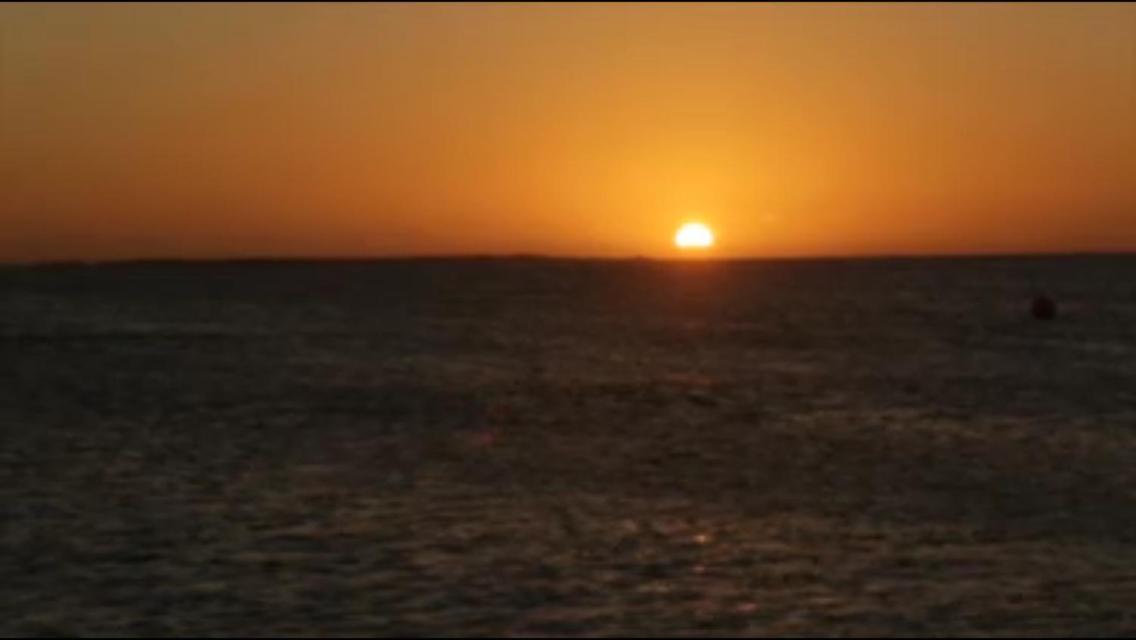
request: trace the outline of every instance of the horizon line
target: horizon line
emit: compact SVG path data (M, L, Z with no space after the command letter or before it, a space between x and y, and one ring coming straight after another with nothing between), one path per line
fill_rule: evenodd
M1136 249L1123 250L1104 249L1098 250L946 253L821 254L811 255L759 256L655 256L636 254L620 256L604 255L565 255L523 252L505 253L480 253L353 255L333 256L277 255L214 257L133 257L98 259L0 260L0 267L41 267L188 264L309 263L335 263L455 261L637 262L663 262L688 263L711 262L777 262L927 260L980 259L1110 257L1125 257L1136 256Z

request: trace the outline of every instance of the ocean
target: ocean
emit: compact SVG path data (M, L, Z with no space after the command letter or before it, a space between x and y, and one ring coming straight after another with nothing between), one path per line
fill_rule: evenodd
M469 259L343 261L153 262L2 267L0 273L0 631L2 635L795 635L1136 635L1136 255L915 259L716 261ZM1032 318L1030 300L1043 293L1058 303L1056 319Z

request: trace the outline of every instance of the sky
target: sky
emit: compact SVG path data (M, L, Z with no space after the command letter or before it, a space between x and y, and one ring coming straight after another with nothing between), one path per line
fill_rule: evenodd
M570 256L674 256L674 229L689 219L707 223L717 236L716 257L746 257L1136 251L1136 4L527 4L15 4L0 5L0 261L531 253Z

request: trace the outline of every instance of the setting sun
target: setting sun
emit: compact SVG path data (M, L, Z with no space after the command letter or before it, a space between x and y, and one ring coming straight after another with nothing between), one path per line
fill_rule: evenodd
M714 242L714 235L710 228L703 224L699 223L687 223L680 227L676 233L674 241L676 246L681 249L704 249L713 246Z

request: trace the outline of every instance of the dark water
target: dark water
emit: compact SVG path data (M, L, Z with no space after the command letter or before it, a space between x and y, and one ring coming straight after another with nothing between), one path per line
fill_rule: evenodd
M1136 256L1067 258L691 263L512 260L392 261L365 263L134 264L0 269L0 634L293 635L931 634L1132 635L1136 622ZM1030 299L1041 291L1058 301L1058 318L1046 323L1029 317Z

